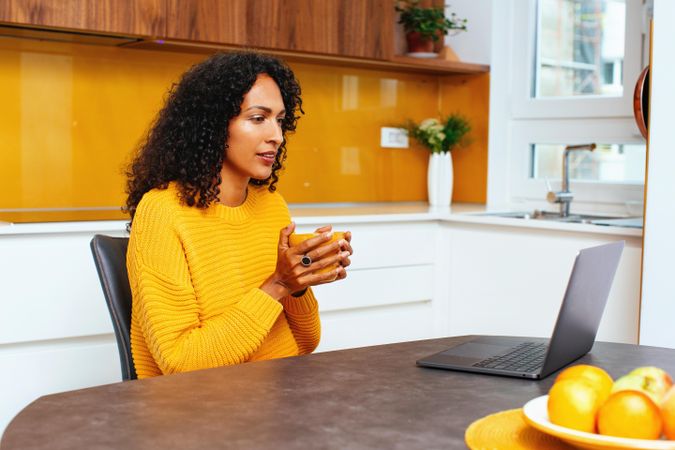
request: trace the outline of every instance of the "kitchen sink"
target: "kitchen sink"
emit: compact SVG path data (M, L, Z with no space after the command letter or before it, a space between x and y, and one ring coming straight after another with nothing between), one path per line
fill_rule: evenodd
M601 215L585 214L571 214L567 217L563 217L557 212L535 210L533 211L501 212L490 212L476 214L482 216L489 216L529 220L542 220L560 222L588 224L614 226L624 226L638 228L642 228L642 217L622 217Z

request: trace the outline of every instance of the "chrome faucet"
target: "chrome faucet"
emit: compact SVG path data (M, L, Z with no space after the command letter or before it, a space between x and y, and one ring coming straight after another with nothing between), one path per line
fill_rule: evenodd
M566 145L563 155L562 178L562 187L561 191L555 192L551 191L549 186L549 191L547 195L547 200L552 203L560 203L560 217L568 217L569 215L571 201L573 200L573 195L569 188L569 153L572 151L584 150L593 151L596 147L595 142L590 144L574 145Z

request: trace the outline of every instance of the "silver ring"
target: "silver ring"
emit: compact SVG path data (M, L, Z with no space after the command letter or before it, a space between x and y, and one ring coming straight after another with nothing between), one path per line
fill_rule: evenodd
M306 254L302 257L301 262L301 263L304 267L308 267L312 264L312 260L310 256Z

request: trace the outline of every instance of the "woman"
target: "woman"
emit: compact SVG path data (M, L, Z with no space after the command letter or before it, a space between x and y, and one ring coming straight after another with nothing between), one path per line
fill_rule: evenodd
M294 231L286 203L274 187L286 155L285 134L295 130L302 104L299 86L291 70L275 58L253 53L217 54L187 71L171 92L129 170L126 208L131 217L127 265L133 298L132 309L131 344L135 368L139 378L259 360L310 353L319 345L320 329L318 305L309 287L345 278L351 255L350 233L343 240L321 246L331 239L330 226L317 229L318 236L290 248L289 237ZM327 273L316 272L337 262L338 268Z

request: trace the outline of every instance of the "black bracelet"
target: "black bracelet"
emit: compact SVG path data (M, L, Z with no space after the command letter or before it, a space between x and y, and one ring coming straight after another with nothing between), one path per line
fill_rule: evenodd
M302 296L306 293L307 289L308 288L306 288L301 291L294 293L291 294L292 296L297 298Z

